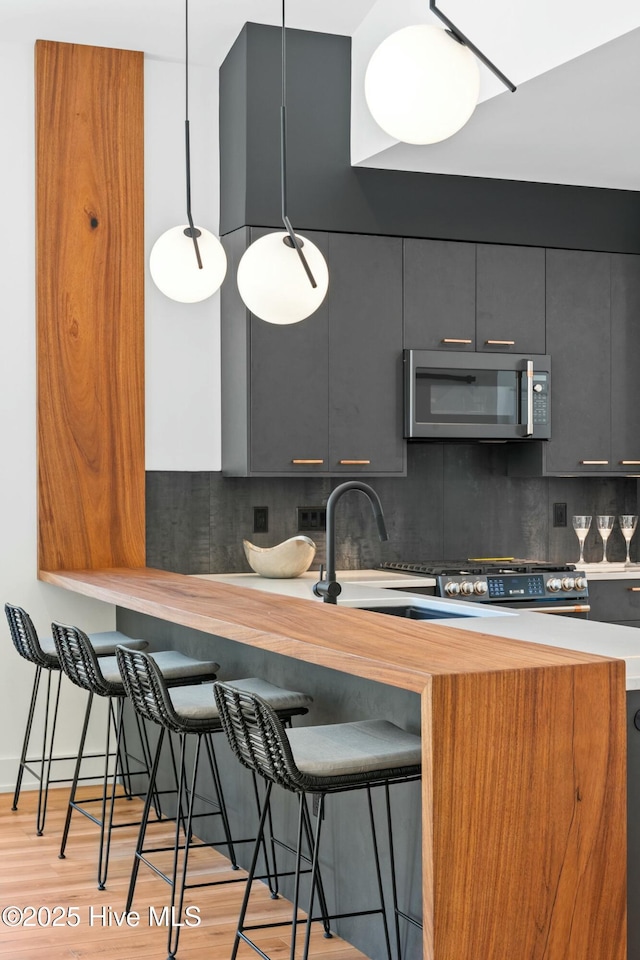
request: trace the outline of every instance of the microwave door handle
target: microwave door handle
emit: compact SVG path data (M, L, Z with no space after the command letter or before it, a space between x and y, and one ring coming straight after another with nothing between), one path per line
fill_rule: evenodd
M532 360L526 360L527 392L527 419L525 437L532 437L534 432L533 423L533 406L534 364Z

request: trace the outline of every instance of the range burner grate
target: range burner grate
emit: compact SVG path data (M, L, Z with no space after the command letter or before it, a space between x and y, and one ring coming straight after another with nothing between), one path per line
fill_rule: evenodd
M575 564L559 564L550 562L511 558L494 558L490 559L473 558L461 560L429 561L413 562L385 561L380 564L380 569L429 576L458 575L464 574L477 575L492 573L546 573L556 573L569 572L575 570Z

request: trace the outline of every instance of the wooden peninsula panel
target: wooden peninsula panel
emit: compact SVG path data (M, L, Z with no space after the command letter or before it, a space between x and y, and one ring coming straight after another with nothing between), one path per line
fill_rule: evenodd
M41 571L40 579L79 593L207 633L422 694L422 780L424 960L623 960L626 956L626 755L625 662L443 626L382 617L373 613L274 595L152 569L56 572Z
M623 960L626 956L626 766L624 665L612 661L595 664L433 678L431 695L423 698L423 741L431 729L431 743L422 745L430 760L423 765L431 774L423 777L423 818L431 827L423 834L423 876L425 920L425 959L462 960L526 958L530 960Z
M38 40L35 53L36 87L38 441L38 501L39 565L51 569L145 565L144 362L143 53Z

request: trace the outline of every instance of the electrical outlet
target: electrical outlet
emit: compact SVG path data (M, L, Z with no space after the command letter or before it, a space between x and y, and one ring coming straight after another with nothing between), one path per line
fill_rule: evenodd
M553 503L553 527L567 527L567 504L562 502Z
M297 507L297 528L299 532L306 531L313 531L317 532L324 531L326 527L326 507Z
M254 507L253 510L253 533L264 533L268 532L268 506Z

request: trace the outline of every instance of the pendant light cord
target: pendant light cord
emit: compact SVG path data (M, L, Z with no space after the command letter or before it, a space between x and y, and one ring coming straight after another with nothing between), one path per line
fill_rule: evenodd
M281 164L280 170L281 190L281 211L282 221L288 234L284 242L295 248L312 287L316 288L317 284L303 251L301 242L296 236L289 219L287 212L287 134L286 111L286 43L285 4L286 0L282 0L281 60L281 79L282 83L281 96Z
M198 269L203 269L197 237L201 234L194 225L191 210L191 178L189 108L189 33L188 0L185 0L185 148L186 170L186 199L189 228L183 232L193 240Z

